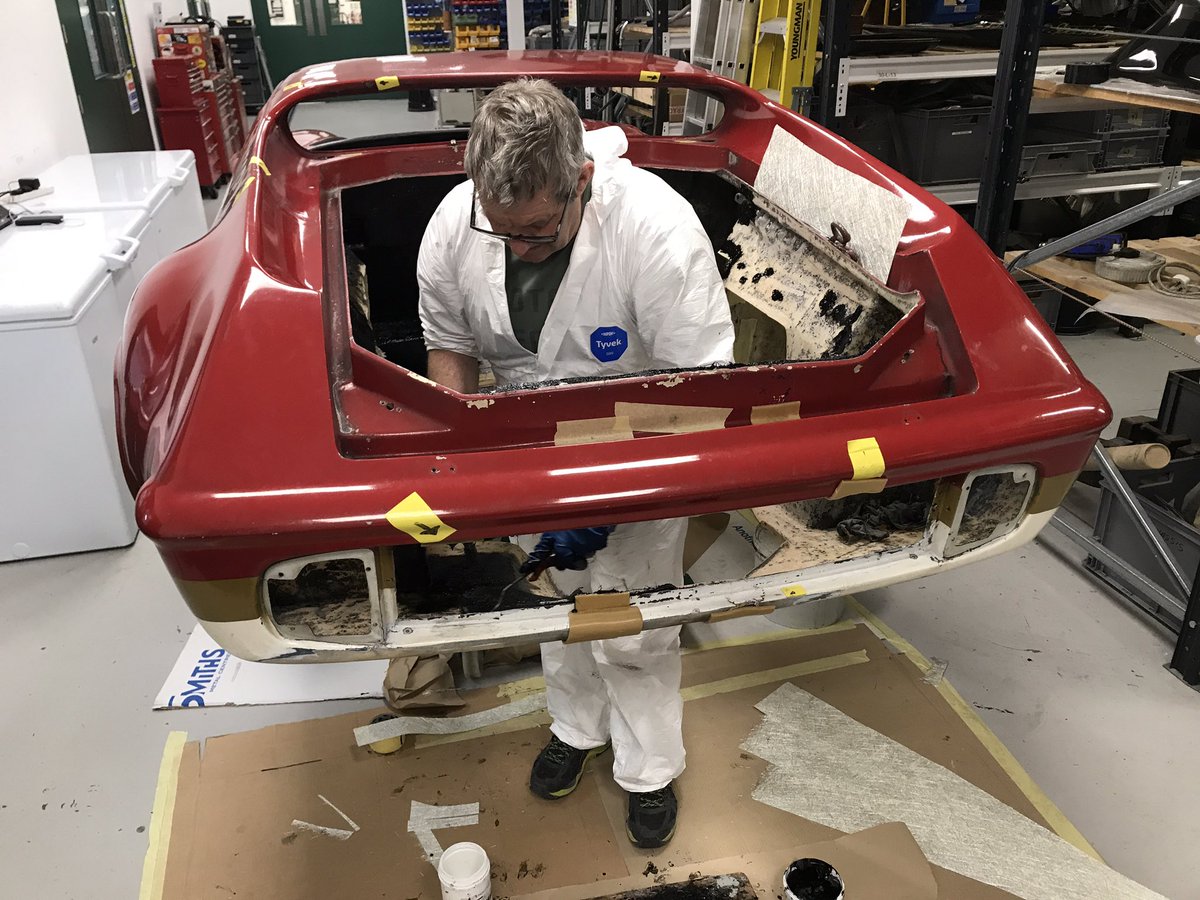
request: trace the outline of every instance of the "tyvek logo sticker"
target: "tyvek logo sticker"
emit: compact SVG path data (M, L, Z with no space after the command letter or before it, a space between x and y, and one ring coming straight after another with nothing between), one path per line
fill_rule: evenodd
M628 334L624 329L614 326L607 326L596 329L590 336L592 353L599 360L603 362L611 362L621 358L628 346Z

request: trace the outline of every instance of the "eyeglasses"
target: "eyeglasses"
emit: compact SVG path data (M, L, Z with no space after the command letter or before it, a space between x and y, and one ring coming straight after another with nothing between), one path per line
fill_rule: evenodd
M569 198L564 204L562 213L555 231L549 235L524 235L500 233L485 229L476 225L476 210L478 206L477 194L473 189L471 212L469 225L471 229L482 234L507 242L516 241L529 244L553 244L558 240L565 218L566 212L573 198Z

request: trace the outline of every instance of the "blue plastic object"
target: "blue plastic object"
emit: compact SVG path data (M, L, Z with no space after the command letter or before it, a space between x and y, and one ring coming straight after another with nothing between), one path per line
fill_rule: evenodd
M922 17L925 22L933 24L959 24L967 22L972 22L979 17L981 9L981 0L964 0L964 2L954 2L954 0L926 0Z
M1119 233L1110 233L1093 239L1062 254L1070 258L1081 259L1093 259L1110 253L1123 244L1123 236Z

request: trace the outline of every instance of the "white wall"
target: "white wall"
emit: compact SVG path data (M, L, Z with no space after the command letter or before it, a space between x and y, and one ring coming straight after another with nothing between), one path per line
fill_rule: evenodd
M54 3L49 0L27 3L4 0L0 4L0 85L4 86L0 93L0 184L5 185L19 177L34 177L63 156L87 151L87 143Z

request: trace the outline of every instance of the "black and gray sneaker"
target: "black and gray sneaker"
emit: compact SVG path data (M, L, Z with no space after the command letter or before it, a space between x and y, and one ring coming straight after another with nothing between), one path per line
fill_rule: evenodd
M678 802L672 787L669 783L666 787L651 792L630 792L629 799L627 825L627 835L635 846L642 848L655 848L663 846L670 841L675 832L678 808Z
M587 762L608 750L609 744L586 750L576 749L552 735L550 741L540 752L533 765L530 777L530 790L536 795L544 799L555 799L567 796L574 791L580 780Z

